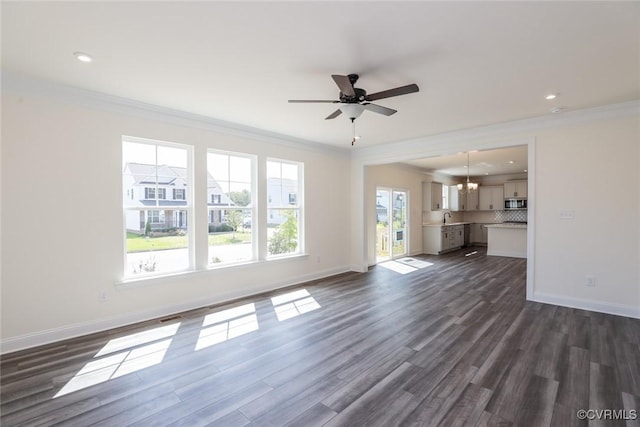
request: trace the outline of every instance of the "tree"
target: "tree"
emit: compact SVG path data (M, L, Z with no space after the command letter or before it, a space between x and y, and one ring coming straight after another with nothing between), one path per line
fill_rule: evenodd
M243 221L242 211L238 210L228 210L225 219L226 223L233 229L233 235L232 239L235 240L235 233L240 225L242 225Z
M268 248L269 254L273 255L280 254L290 253L295 251L297 247L297 242L298 224L294 210L283 210L282 214L286 219L273 234L269 242Z
M251 194L246 188L241 191L233 191L229 193L229 198L238 206L244 207L249 205L251 201Z

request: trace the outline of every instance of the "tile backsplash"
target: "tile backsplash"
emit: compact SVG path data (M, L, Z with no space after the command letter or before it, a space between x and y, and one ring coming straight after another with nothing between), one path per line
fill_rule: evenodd
M527 210L514 210L512 211L480 211L458 212L451 212L451 219L447 214L447 222L463 222L490 223L499 223L507 221L527 221ZM425 211L423 214L423 223L441 223L443 219L444 211Z

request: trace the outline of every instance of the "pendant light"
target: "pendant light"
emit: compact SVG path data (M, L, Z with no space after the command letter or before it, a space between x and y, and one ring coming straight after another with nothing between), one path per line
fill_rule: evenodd
M469 152L467 152L467 179L465 184L461 183L457 185L458 190L463 193L463 194L473 192L471 191L476 191L478 187L478 185L479 184L470 182L469 173L470 166L469 159Z

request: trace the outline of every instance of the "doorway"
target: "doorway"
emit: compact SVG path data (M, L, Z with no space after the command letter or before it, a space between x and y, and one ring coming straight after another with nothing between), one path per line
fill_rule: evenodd
M407 191L382 187L376 187L376 261L380 262L400 257L406 256L407 250Z

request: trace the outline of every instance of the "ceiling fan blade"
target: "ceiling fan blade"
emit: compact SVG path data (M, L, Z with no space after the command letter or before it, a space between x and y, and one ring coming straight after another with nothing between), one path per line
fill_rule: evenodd
M325 118L325 120L333 119L340 115L343 112L339 109L335 110L335 111Z
M351 82L348 76L336 75L332 75L333 79L343 94L349 96L354 96L356 95Z
M363 103L362 106L367 110L382 114L388 116L395 114L397 110L392 109L378 105L369 103Z
M335 100L288 100L289 103L338 103L341 101Z
M412 93L419 91L419 87L415 84L411 84L409 85L403 86L383 91L367 95L365 98L366 101L372 101L392 97Z

